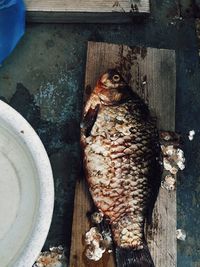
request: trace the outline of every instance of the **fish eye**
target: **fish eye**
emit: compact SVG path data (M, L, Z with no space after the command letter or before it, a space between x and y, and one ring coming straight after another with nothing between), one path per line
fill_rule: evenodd
M113 81L115 82L119 82L120 80L120 76L117 74L116 73L113 77Z

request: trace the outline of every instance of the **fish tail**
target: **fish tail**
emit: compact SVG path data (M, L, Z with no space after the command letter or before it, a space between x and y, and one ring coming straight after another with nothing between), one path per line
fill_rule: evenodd
M117 267L155 267L147 245L145 244L143 248L144 249L136 250L135 250L131 248L123 248L118 246L115 251L116 257L116 261Z

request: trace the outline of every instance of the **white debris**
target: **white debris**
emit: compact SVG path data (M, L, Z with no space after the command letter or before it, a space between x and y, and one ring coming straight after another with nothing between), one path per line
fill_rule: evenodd
M164 165L164 169L168 171L171 171L172 167L172 166L168 160L164 157L163 161Z
M166 189L172 191L170 190L175 190L176 181L175 177L171 176L172 175L168 175L166 176L164 181L162 181L161 186Z
M182 151L179 147L176 151L177 160L176 163L180 170L183 170L185 167L185 163L184 165L185 159L184 154L183 149Z
M161 147L163 155L163 160L164 168L165 170L170 172L170 173L175 175L177 173L178 169L183 170L185 167L184 161L185 163L184 152L179 148L177 148L172 145L166 146L162 145Z
M175 190L176 182L176 175L178 172L178 170L183 170L185 167L185 162L184 153L182 149L178 148L177 149L177 145L162 145L161 148L163 156L163 164L165 177L163 179L161 186L166 189L169 190Z
M88 246L89 245L93 242L94 242L98 241L102 239L102 237L97 228L96 227L92 227L87 233L86 231L85 238L85 242Z
M96 227L93 227L86 233L85 238L85 242L87 246L87 248L85 254L88 259L92 260L97 261L101 259L103 254L106 250L106 249L103 245L103 238L102 236Z
M181 170L185 169L185 166L183 162L182 161L178 161L177 164L177 165L179 168Z
M176 175L178 171L178 168L174 167L172 167L170 171L172 173L170 174Z
M48 251L40 253L40 254L37 260L33 266L34 267L67 267L67 263L66 258L64 252L64 248L61 246L57 246L59 247L51 247Z
M192 141L194 137L195 133L195 131L194 130L190 130L189 133L188 137L190 141Z
M177 229L176 232L177 239L182 240L180 241L185 241L186 237L186 233L185 230L181 229Z
M176 150L173 145L170 145L165 147L165 151L166 155L171 156L176 154Z
M179 147L176 152L176 153L178 157L179 158L184 160L183 163L185 161L184 156L184 154L183 149L182 151Z

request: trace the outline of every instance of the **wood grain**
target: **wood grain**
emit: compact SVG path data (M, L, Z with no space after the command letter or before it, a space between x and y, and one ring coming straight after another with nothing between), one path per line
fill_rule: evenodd
M175 52L171 50L135 47L129 47L121 45L117 45L102 43L88 42L88 48L85 81L86 95L93 88L99 76L109 68L117 68L123 75L132 87L148 104L152 112L158 119L158 124L160 129L175 131L175 106L176 84L176 75ZM156 267L176 267L176 256L177 252L176 245L176 191L169 192L161 188L154 212L153 227L149 229L147 234L148 238L148 244ZM84 188L84 180L80 180L77 184L74 206L74 211L72 241L70 263L70 267L115 267L112 255L107 255L100 261L96 263L86 263L84 259L84 246L81 241L83 236L90 226L86 216L86 212L91 209L89 197Z
M108 0L104 1L98 0L87 0L83 1L79 0L39 0L25 0L27 11L27 21L38 22L78 22L82 23L95 22L103 23L108 22L127 22L132 20L133 16L140 14L148 14L150 10L149 0L139 0L141 1L133 0L121 0L117 1L113 0Z

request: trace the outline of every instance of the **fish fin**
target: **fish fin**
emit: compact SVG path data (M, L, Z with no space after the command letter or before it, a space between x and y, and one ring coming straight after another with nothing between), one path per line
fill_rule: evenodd
M89 136L96 120L98 113L100 105L99 104L94 107L96 108L89 108L89 109L83 118L81 125L82 133L87 137Z
M148 178L148 183L151 190L150 191L147 208L146 221L148 225L152 225L152 215L153 211L159 192L159 191L161 184L163 169L163 167L161 163L163 161L162 157L161 148L159 141L159 136L158 132L156 128L154 128L154 123L152 123L152 134L151 139L153 152L155 156L155 157L151 159L151 167L150 174Z
M118 246L115 251L116 257L116 261L117 267L155 267L147 245L145 244L143 248L144 249L136 250L132 249L134 248L123 248Z
M151 178L153 179L149 179L149 185L151 189L151 194L150 192L148 203L147 205L146 216L145 215L146 219L147 225L152 225L152 217L154 208L159 192L161 181L161 174L160 169L157 169L158 172L154 174L155 175Z

